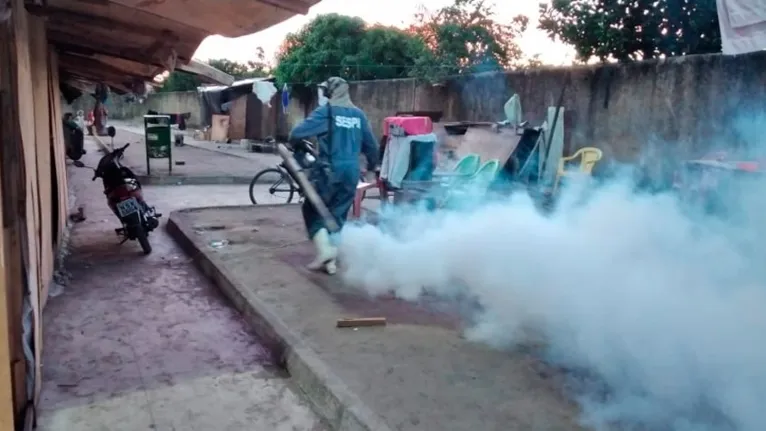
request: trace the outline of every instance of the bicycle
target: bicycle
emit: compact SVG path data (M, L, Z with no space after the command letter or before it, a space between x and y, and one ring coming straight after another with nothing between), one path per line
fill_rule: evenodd
M282 203L287 204L291 203L296 193L299 195L298 203L302 202L304 198L303 193L300 186L287 169L284 162L280 162L276 167L263 169L254 175L249 187L249 193L250 199L253 204L260 204L256 198L256 185L262 177L267 177L267 175L277 175L273 182L267 179L261 181L272 185L268 187L268 195L274 197L276 201L270 203ZM301 141L305 148L299 148L298 151L293 150L299 164L305 168L315 161L317 156L317 152L313 144L305 140Z

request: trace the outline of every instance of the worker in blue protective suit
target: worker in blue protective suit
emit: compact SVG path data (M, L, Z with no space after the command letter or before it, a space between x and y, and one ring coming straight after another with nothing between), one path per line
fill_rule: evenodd
M378 164L378 148L368 120L363 111L355 106L350 100L348 83L340 77L333 77L319 85L319 106L303 121L292 130L289 139L291 143L316 136L318 140L318 158L309 171L309 180L338 223L342 227L352 206L357 185L360 179L359 155L363 152L367 160L366 181L375 181L375 169ZM307 267L314 271L324 270L333 275L337 270L336 260L337 250L331 242L330 235L321 217L309 200L305 200L302 206L302 212L309 238L313 241L316 249L316 257Z

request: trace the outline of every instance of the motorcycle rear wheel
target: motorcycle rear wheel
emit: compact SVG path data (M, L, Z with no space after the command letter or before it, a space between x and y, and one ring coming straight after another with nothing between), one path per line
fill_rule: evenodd
M135 232L136 238L140 245L144 254L147 255L152 252L152 247L149 241L147 232L143 226L137 227Z

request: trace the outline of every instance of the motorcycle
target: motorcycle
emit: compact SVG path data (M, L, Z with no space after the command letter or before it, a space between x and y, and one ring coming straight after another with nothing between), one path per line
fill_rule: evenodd
M156 212L155 208L148 205L143 198L141 185L136 176L130 169L121 164L124 152L131 145L129 143L104 155L100 160L96 168L91 168L79 161L74 161L74 165L78 167L87 167L94 170L93 181L101 177L108 205L113 212L121 221L122 227L114 230L122 238L121 245L129 240L137 240L145 254L150 254L152 250L148 237L149 233L159 226L159 218L163 215ZM111 126L108 131L110 136L114 138L114 130Z

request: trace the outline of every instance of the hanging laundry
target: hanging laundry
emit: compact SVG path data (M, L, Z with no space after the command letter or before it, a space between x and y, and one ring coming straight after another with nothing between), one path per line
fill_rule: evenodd
M738 55L762 50L766 50L766 3L762 0L716 0L721 34L723 55Z

